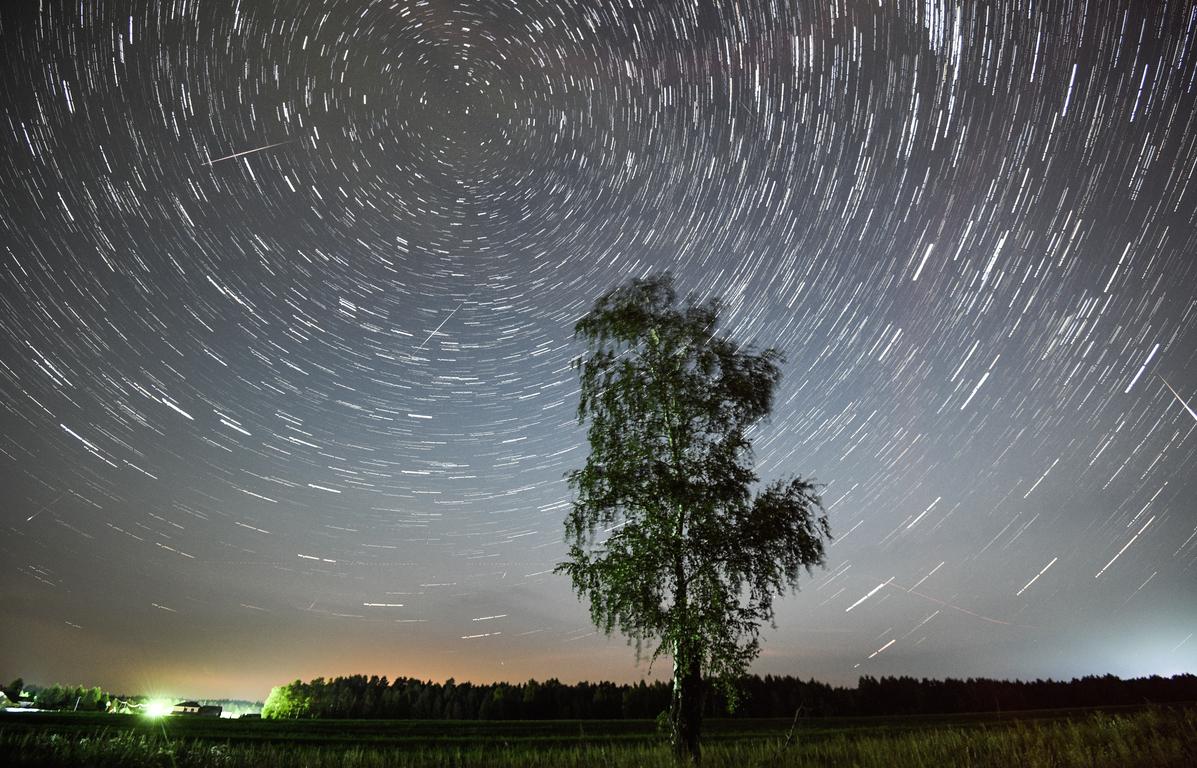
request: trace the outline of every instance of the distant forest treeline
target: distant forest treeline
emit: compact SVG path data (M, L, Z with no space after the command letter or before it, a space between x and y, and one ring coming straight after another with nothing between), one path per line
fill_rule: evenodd
M544 682L477 684L449 680L442 684L403 678L390 682L384 677L359 675L297 682L273 688L262 710L263 717L290 718L499 719L627 719L653 718L669 707L670 683L661 681L617 685L612 682L564 684L553 678ZM741 682L742 699L732 717L792 717L800 706L805 717L960 713L1197 701L1197 676L1184 674L1169 678L1155 677L1124 680L1111 675L1060 681L1002 681L983 679L935 680L900 677L861 677L856 688L844 688L788 676L749 676ZM706 716L727 716L724 697L712 690L706 695Z

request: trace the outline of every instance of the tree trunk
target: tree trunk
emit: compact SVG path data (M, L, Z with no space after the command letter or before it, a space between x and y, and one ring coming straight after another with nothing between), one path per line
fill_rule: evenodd
M672 744L675 757L679 763L690 764L696 766L700 764L700 732L703 708L703 684L699 657L691 651L675 655L673 690L671 705Z

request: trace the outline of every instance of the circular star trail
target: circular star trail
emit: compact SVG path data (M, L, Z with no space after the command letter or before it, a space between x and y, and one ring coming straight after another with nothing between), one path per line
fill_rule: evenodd
M755 669L847 681L859 674L1055 676L1195 671L1197 612L1191 600L1197 545L1197 4L1192 2L590 1L172 1L14 4L0 11L0 469L3 484L0 594L13 640L0 662L28 678L253 696L294 677L355 671L483 679L639 677L629 649L598 634L554 567L570 495L562 476L585 461L584 433L576 426L573 322L611 285L669 268L683 290L727 299L726 328L737 337L788 356L774 417L753 434L762 478L799 473L822 481L836 539L827 567L784 602Z

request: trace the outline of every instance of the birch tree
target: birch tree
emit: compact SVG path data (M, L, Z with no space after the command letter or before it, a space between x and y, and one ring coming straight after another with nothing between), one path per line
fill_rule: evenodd
M578 596L589 600L592 620L608 634L617 630L635 643L637 658L669 656L673 663L673 692L669 715L672 745L679 760L698 763L704 687L709 682L720 684L734 706L736 681L760 651L759 628L774 617L774 598L797 586L800 571L823 565L830 528L816 484L799 476L774 481L759 488L748 431L770 414L780 378L781 353L772 348L757 352L718 331L721 302L677 301L670 274L622 284L604 294L574 328L587 349L574 363L580 378L579 423L586 425L590 452L584 467L567 475L574 497L565 525L568 556L555 570L568 575Z

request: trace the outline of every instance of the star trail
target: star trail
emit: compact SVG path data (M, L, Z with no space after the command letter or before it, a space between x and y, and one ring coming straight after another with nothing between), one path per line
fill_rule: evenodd
M571 326L606 288L669 268L683 291L726 298L725 328L738 338L787 353L774 417L752 435L763 480L797 473L820 480L835 537L827 565L782 602L754 670L843 682L865 675L1030 677L1197 672L1197 475L1197 2L748 0L230 0L28 1L0 8L0 600L4 675L130 690L255 697L293 678L358 672L444 679L637 679L648 672L619 638L597 634L556 565L570 496L562 475L585 461Z

